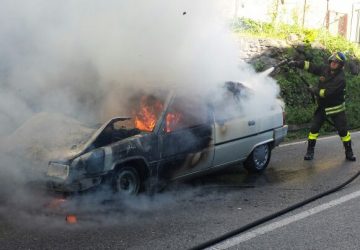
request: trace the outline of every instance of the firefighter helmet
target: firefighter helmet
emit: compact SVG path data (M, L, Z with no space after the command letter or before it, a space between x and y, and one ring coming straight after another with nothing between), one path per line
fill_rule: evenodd
M330 64L333 60L334 61L340 64L342 68L344 66L346 61L346 57L344 53L340 52L337 52L333 54L328 58L328 61Z

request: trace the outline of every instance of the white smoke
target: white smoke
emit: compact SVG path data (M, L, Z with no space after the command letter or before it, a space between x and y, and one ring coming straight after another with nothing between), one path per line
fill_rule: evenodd
M238 80L246 82L255 77L254 72L247 65L239 63L237 45L221 16L218 1L176 1L154 0L150 2L141 0L129 1L110 1L104 2L92 0L66 1L54 1L36 0L31 2L18 0L2 2L0 22L0 78L1 94L0 117L2 126L0 132L7 132L39 111L59 112L74 116L85 121L104 120L118 111L116 106L121 107L122 96L130 94L127 91L130 86L135 90L154 85L169 89L171 85L181 86L185 92L202 93L216 87L219 83L229 80Z
M179 88L185 93L201 95L216 95L221 84L228 80L244 82L257 92L248 110L258 111L257 107L267 107L274 102L278 93L278 88L273 80L265 76L255 74L251 67L239 60L237 43L221 14L221 1L209 0L180 0L176 1L156 0L110 0L106 1L92 0L56 0L52 1L42 0L25 1L19 0L5 0L1 2L0 17L0 155L7 154L6 160L0 156L1 175L0 180L1 200L17 200L22 192L26 198L29 194L24 191L29 175L31 180L41 179L52 151L69 144L72 138L86 130L82 125L67 117L72 117L84 123L95 123L102 122L114 115L121 115L123 104L129 94L145 89L157 87L164 89ZM18 188L15 197L13 192L7 186ZM33 171L37 174L27 174Z

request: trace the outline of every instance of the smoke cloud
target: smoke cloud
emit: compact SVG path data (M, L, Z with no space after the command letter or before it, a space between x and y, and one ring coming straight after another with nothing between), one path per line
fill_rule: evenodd
M63 148L79 140L84 135L92 132L82 124L100 123L115 115L121 115L127 99L131 94L146 89L170 89L175 88L184 93L191 93L195 95L206 95L216 98L223 83L230 80L242 82L255 91L254 98L250 100L248 112L259 112L262 107L268 107L275 101L279 91L275 82L267 76L256 74L249 65L239 60L238 44L228 28L226 21L221 15L221 1L200 0L196 1L188 0L171 1L161 0L134 0L128 1L110 0L105 2L94 0L64 0L58 1L36 0L30 1L6 0L1 3L0 15L0 207L13 206L31 207L34 199L42 200L45 195L41 190L31 194L27 186L42 180L46 169L48 160Z

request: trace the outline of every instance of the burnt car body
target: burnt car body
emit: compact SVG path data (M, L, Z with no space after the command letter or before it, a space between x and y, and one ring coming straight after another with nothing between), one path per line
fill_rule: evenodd
M266 168L270 160L271 150L283 140L287 133L287 127L284 123L282 108L278 103L269 108L265 114L254 114L250 116L244 113L239 100L243 92L241 84L228 83L226 91L228 96L220 100L206 101L199 98L191 98L173 94L169 94L158 103L159 97L155 95L149 95L138 99L140 104L133 116L113 118L99 128L85 144L76 147L75 152L61 160L50 160L47 174L49 188L63 192L74 192L86 190L108 181L111 185L113 190L129 194L136 194L144 187L149 187L164 181L175 180L217 169L231 165L242 163L249 172L261 172Z

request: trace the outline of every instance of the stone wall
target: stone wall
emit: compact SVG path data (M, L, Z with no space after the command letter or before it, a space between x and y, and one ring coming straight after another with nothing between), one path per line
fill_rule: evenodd
M247 62L252 62L259 59L266 64L271 65L279 61L279 57L285 49L290 47L287 42L283 40L273 39L258 38L246 37L239 37L239 46L240 50L239 55L241 59Z
M244 37L239 37L239 57L243 60L254 65L258 62L261 62L265 68L275 65L279 62L284 59L283 56L286 55L286 49L292 47L296 49L296 53L294 58L302 58L304 50L304 44L298 36L294 34L290 34L286 40L274 39L266 38ZM349 71L352 75L360 75L360 59L348 55L347 62L345 68L345 70ZM313 48L321 50L327 49L322 45L315 42L311 44L312 49Z

